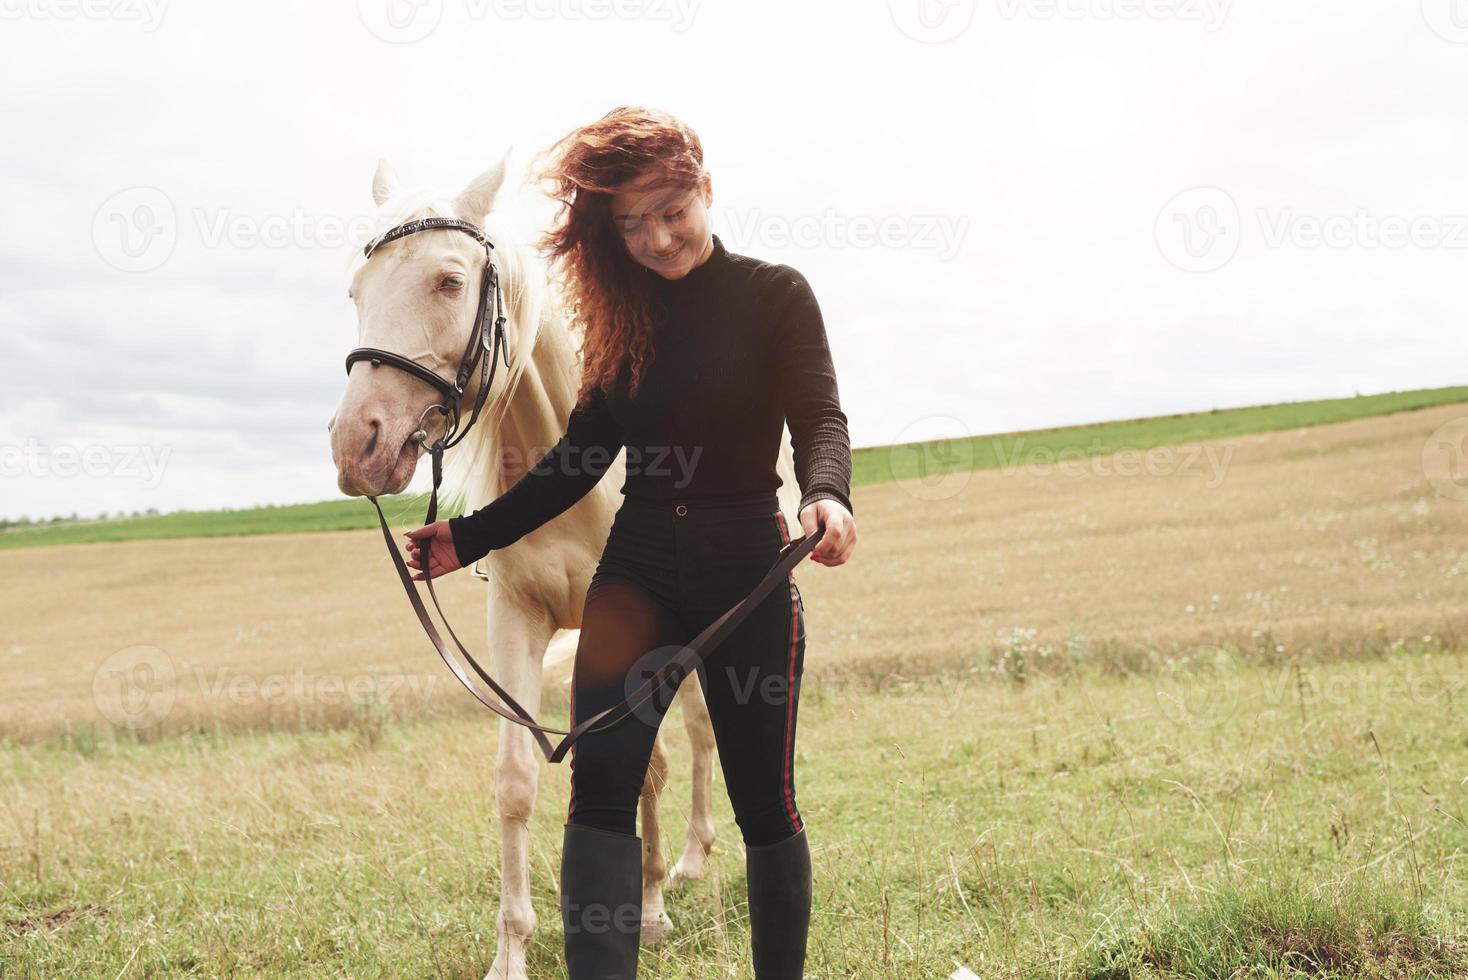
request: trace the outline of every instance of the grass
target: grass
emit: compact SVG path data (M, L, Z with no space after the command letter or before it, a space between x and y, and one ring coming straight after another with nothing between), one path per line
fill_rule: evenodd
M1468 507L1423 468L1431 432L1463 414L1455 402L1408 412L1230 436L1208 444L1207 469L1180 443L1154 468L1122 469L1111 456L1060 469L1031 454L933 490L924 476L859 487L863 540L852 563L798 571L810 632L797 741L798 800L813 841L816 893L807 975L814 980L947 977L963 966L984 980L1464 978L1468 973ZM274 975L483 977L494 951L500 829L493 793L496 727L457 687L416 630L374 530L85 545L45 552L43 581L30 561L0 567L0 978ZM685 980L749 976L742 851L722 787L716 789L718 841L707 880L668 897L675 935L643 953L644 976ZM539 918L530 975L564 977L555 888L568 773L547 766L531 831L530 881ZM444 599L474 650L486 648L482 584L466 577L443 582ZM689 790L683 729L671 722L672 781L664 806L666 842L681 841ZM564 721L565 687L551 676L542 717ZM122 717L149 719L144 729L113 727Z
M377 526L375 513L365 500L344 498L313 503L265 506L232 510L182 511L156 515L34 524L13 524L0 531L0 549L31 548L73 544L352 530ZM380 502L387 514L424 513L427 503L427 494L404 494L381 497Z
M1291 877L1288 868L1280 867L1261 879L1241 885L1228 884L1197 905L1168 910L1161 920L1108 934L1091 948L1079 971L1088 980L1128 980L1139 977L1271 977L1282 976L1364 978L1459 976L1468 968L1464 945L1442 938L1428 909L1407 890L1383 887L1379 880L1346 879L1309 887Z
M1449 387L1195 413L976 437L970 439L861 448L853 452L852 487L904 479L932 480L946 473L999 468L1010 465L1102 456L1124 450L1140 452L1158 446L1219 439L1245 434L1328 424L1468 401L1468 387ZM363 500L341 499L313 503L211 511L183 511L159 515L7 526L0 528L0 550L85 543L351 530L375 527L375 514ZM425 494L405 494L381 498L388 514L422 513L427 505Z
M899 479L932 479L943 474L1029 464L1043 465L1061 459L1081 459L1126 451L1142 452L1153 447L1222 439L1234 436L1329 424L1468 401L1468 387L1449 387L1290 403L1143 418L897 446L865 448L853 455L853 486Z
M946 977L961 964L986 980L1148 977L1462 977L1468 969L1468 793L1463 786L1464 701L1423 692L1460 690L1468 656L1408 653L1322 667L1307 687L1280 686L1266 667L1246 668L1235 712L1199 723L1173 714L1149 677L1080 676L1000 683L976 660L962 679L913 677L876 695L845 684L803 689L797 787L814 849L816 891L808 970L811 978ZM84 754L59 744L0 749L0 970L6 977L232 975L482 977L493 954L498 862L491 786L494 726L481 719L296 734L195 735L142 744L104 740ZM741 851L722 789L716 790L719 835L709 879L669 896L675 936L642 954L645 975L671 979L749 976ZM530 959L533 978L564 977L554 888L567 773L548 766L532 831L531 883L541 927ZM688 798L681 726L669 725L675 753L666 839L681 840L680 810ZM1197 697L1206 698L1216 677L1199 674Z

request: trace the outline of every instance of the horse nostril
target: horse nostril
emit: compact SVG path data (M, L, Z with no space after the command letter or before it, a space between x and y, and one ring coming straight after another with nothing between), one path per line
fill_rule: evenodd
M380 422L374 419L371 423L371 434L362 452L361 457L364 461L370 459L374 453L377 446L381 430Z

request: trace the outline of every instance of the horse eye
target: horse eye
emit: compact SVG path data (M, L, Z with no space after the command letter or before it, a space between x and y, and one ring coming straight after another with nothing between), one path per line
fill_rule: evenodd
M457 275L448 275L443 278L440 283L439 288L443 290L455 290L464 287L464 281L462 277Z

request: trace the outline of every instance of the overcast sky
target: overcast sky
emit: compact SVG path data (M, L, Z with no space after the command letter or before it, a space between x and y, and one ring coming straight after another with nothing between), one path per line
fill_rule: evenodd
M855 446L1464 382L1468 351L1468 1L1247 0L880 0L794 4L767 0L353 0L332 4L134 0L0 0L0 197L5 206L0 242L0 455L3 516L283 503L336 496L325 426L344 383L342 359L356 337L345 272L378 156L389 158L407 183L457 190L513 144L515 168L566 131L622 103L663 107L700 132L714 179L715 230L733 251L788 263L806 273L823 308Z

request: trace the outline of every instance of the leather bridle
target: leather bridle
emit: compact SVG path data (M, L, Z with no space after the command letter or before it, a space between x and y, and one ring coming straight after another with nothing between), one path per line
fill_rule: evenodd
M459 443L476 422L486 401L501 353L506 367L510 368L508 350L504 335L505 314L498 270L492 258L493 244L487 236L472 224L461 220L429 217L407 222L397 226L369 242L364 248L364 257L369 259L378 248L387 243L428 230L451 229L470 235L484 247L485 259L476 317L469 340L452 382L417 362L393 352L371 347L357 347L346 356L346 369L349 375L354 362L368 359L375 366L385 363L421 379L440 392L443 400L425 410L413 438L426 443L425 421L430 413L439 412L445 417L445 433L427 450L439 458L443 451ZM479 386L468 422L456 432L461 419L459 406L469 380L477 367L480 373Z
M439 603L426 560L421 562L423 578L434 606L450 638L475 675L492 691L494 699L482 692L450 652L421 599L376 496L368 496L375 509L386 545L410 602L424 630L455 677L481 703L503 718L529 730L549 763L560 762L581 735L610 728L629 716L667 684L675 691L714 646L727 637L818 543L825 529L789 541L779 552L777 561L751 593L709 625L623 701L566 730L543 726L482 668L457 637ZM346 357L347 374L358 360L397 368L422 380L440 392L442 400L426 409L412 438L424 445L432 461L432 485L424 525L437 521L444 452L461 442L480 416L502 354L508 372L510 366L504 334L505 312L498 271L492 256L493 244L479 228L463 220L430 217L404 222L376 238L363 248L366 259L388 242L428 230L453 229L470 235L486 249L478 309L470 339L452 382L411 359L381 348L355 347ZM468 420L460 430L460 402L477 368L480 382ZM425 426L429 413L440 412L446 420L444 433L430 445ZM553 746L548 735L565 736Z

